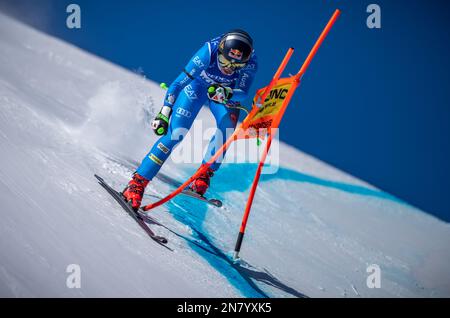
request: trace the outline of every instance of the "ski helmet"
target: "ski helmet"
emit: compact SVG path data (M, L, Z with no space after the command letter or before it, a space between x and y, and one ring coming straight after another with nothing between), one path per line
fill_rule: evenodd
M220 41L219 46L219 53L223 55L226 59L233 63L246 63L250 58L253 51L253 41L249 34L245 31L240 29L235 29L225 34Z

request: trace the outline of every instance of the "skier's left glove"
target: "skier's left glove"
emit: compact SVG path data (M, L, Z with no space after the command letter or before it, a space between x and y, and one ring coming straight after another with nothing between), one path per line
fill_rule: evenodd
M158 114L154 120L152 121L151 126L155 133L155 134L159 136L167 134L169 123L170 117L172 112L171 108L167 106L163 106Z
M233 94L233 90L232 88L223 86L219 84L214 84L208 87L208 98L216 103L225 104L229 101L228 100L232 98Z

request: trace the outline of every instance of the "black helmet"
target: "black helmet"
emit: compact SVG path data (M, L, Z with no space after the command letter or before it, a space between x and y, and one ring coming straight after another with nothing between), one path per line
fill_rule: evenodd
M219 52L227 59L233 63L246 63L250 58L253 51L253 41L249 34L245 31L239 29L235 29L225 34L222 38L219 44Z

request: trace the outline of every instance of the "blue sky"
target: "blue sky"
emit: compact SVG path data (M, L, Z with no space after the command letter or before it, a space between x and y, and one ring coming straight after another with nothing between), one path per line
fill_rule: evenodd
M364 180L446 221L450 221L450 205L447 200L450 184L449 154L450 122L450 102L449 48L447 31L450 25L450 10L446 1L340 1L324 0L290 1L280 0L272 2L264 1L156 1L0 0L0 8L41 30L61 38L93 53L132 70L141 69L148 78L169 83L176 77L187 61L203 42L232 28L243 28L253 35L260 66L253 90L267 84L288 48L293 46L296 50L286 72L296 73L312 45L336 7L342 10L342 14L313 61L291 103L282 122L280 138L290 144ZM70 31L65 25L67 14L64 9L70 3L80 4L82 12L82 29ZM366 25L366 6L375 2L381 6L381 29L368 29Z

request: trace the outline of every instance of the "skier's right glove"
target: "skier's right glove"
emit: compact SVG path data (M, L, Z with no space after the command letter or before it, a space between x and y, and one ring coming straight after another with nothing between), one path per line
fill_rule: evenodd
M167 106L163 106L158 114L154 120L152 121L151 126L154 131L156 135L161 136L167 134L169 123L170 117L172 112L171 108Z
M232 88L223 86L219 84L214 84L209 86L207 91L208 97L211 101L212 100L217 103L221 104L225 104L229 101L228 100L232 98L233 94L233 90Z

